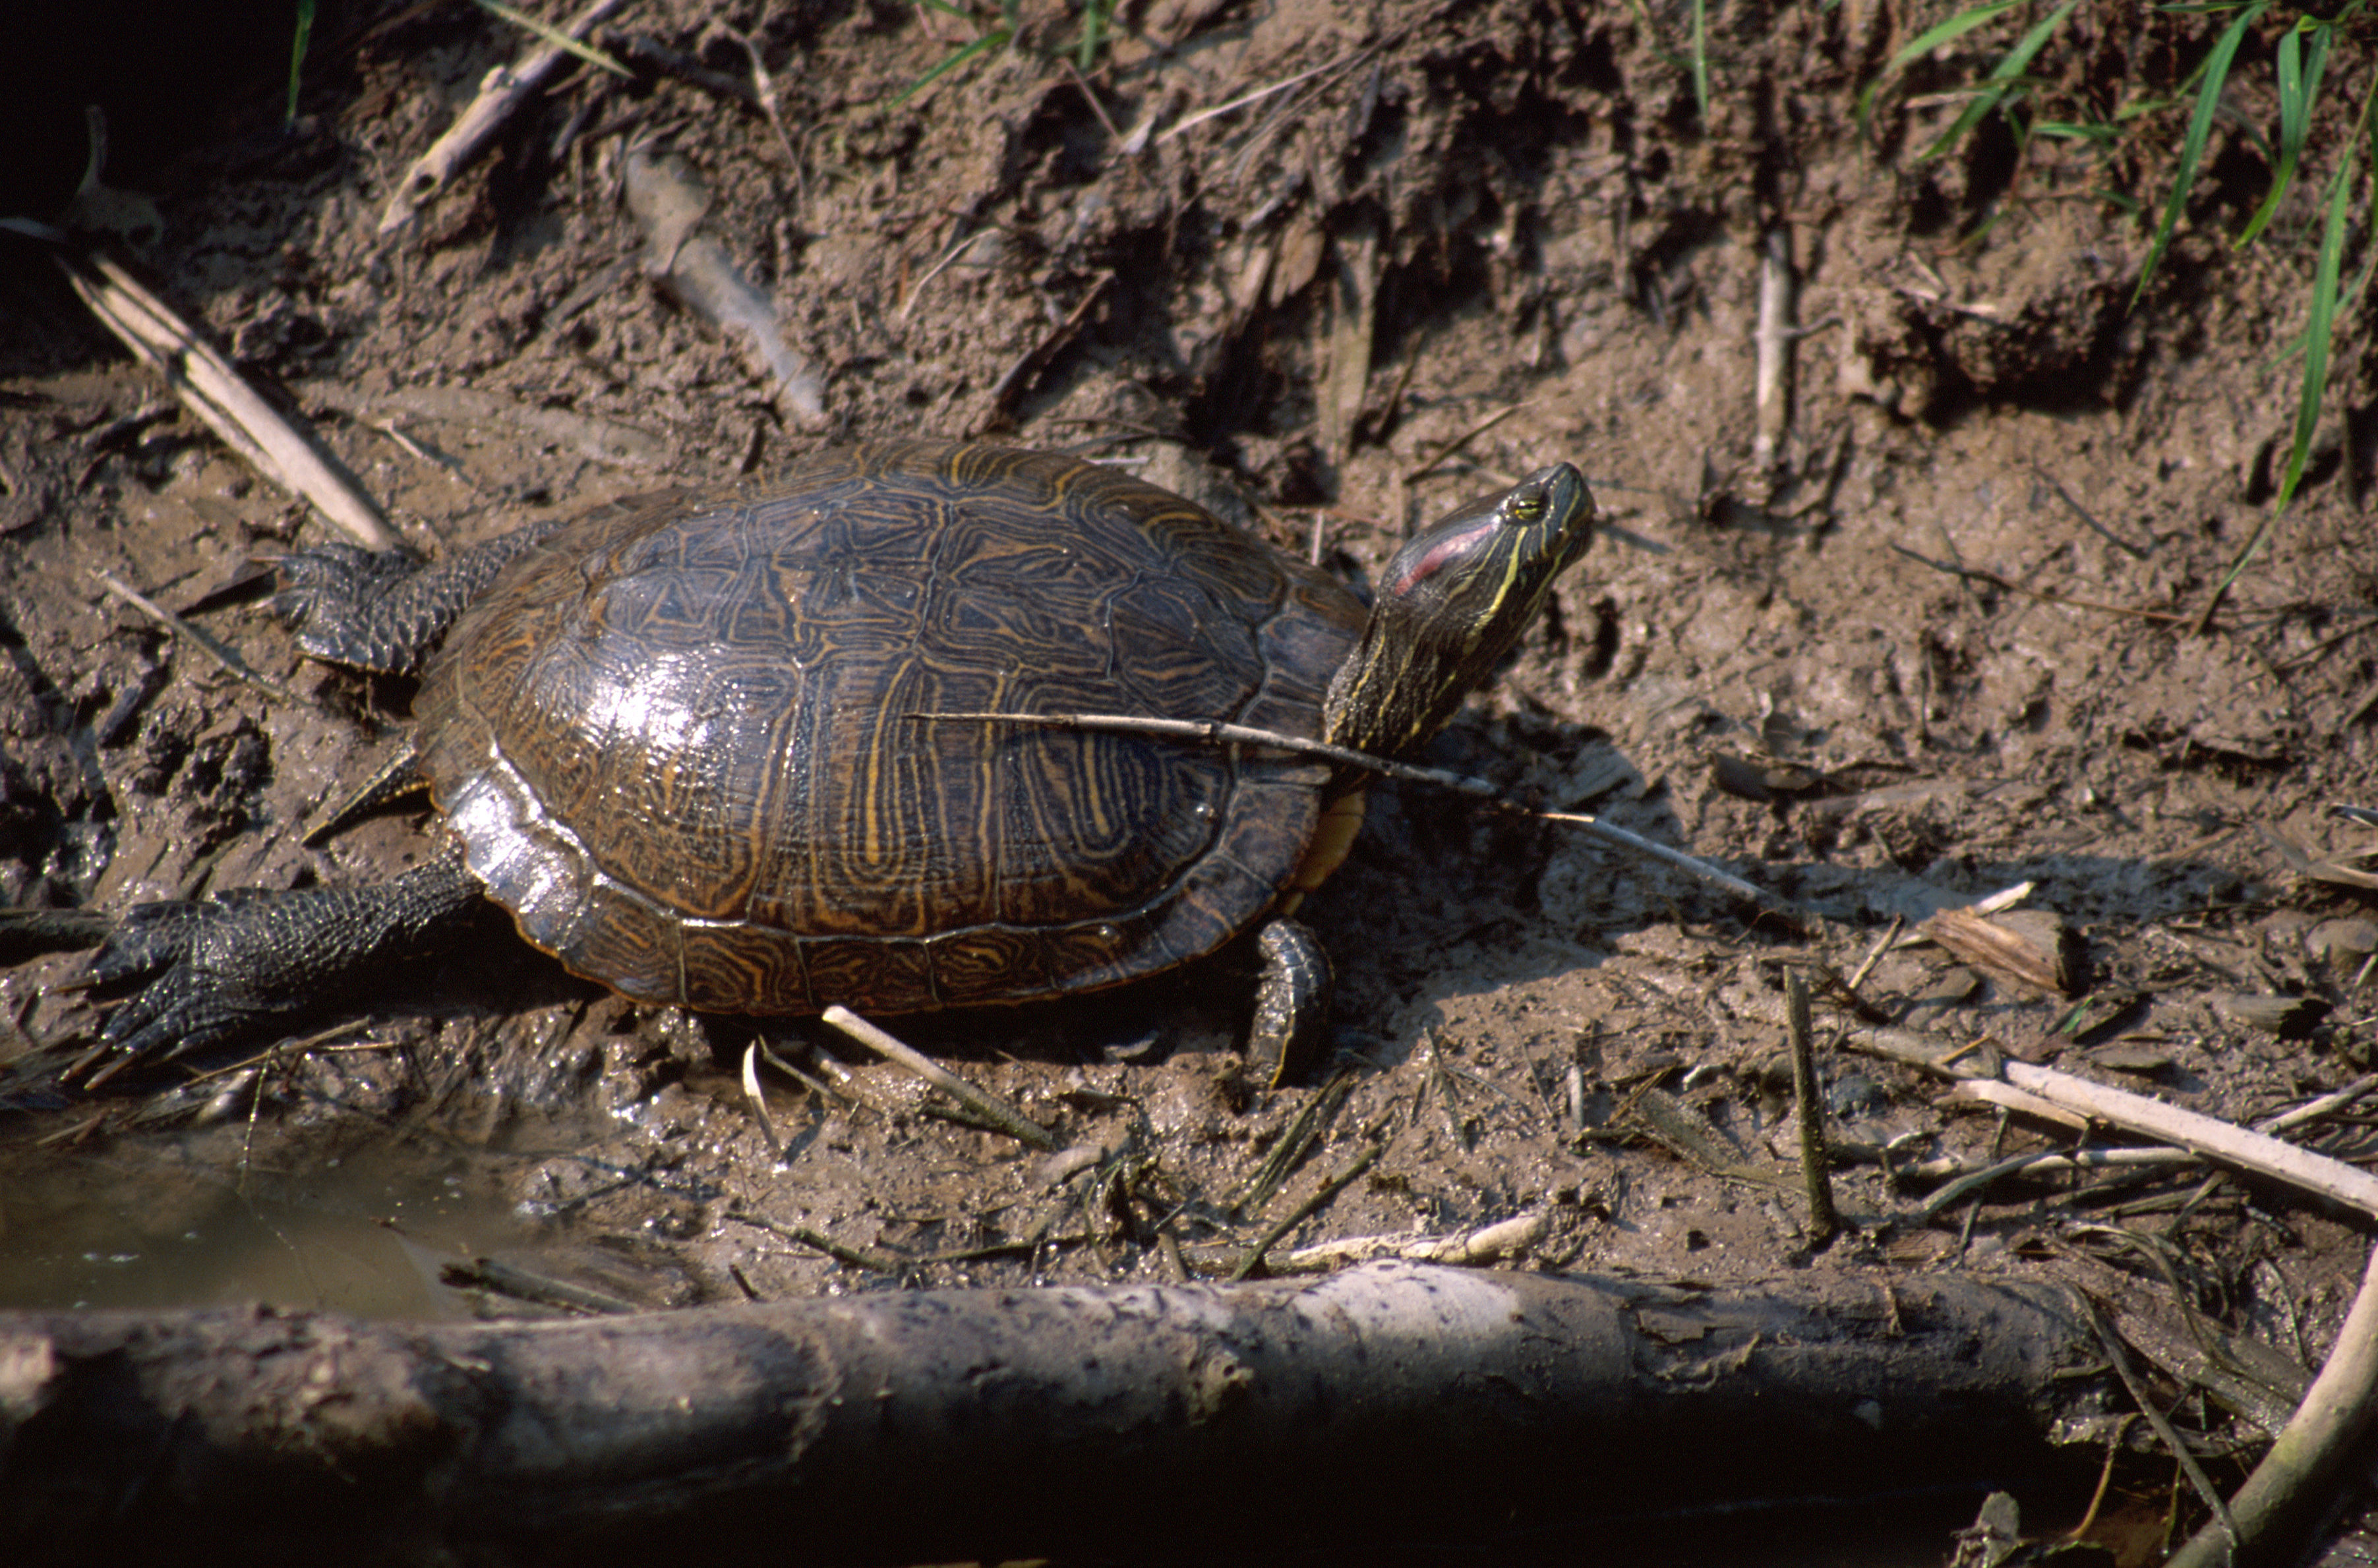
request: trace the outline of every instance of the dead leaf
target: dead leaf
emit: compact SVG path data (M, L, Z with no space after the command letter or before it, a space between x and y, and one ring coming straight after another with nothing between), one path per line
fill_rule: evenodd
M1310 214L1300 214L1279 238L1272 265L1267 299L1274 308L1303 290L1317 275L1327 248L1325 230Z
M1366 390L1372 362L1375 297L1379 277L1381 243L1378 224L1367 216L1360 218L1337 236L1335 249L1338 265L1328 328L1328 359L1320 408L1323 454L1330 463L1341 463Z
M2047 911L2024 911L1988 920L1959 908L1937 912L1918 928L1919 932L1964 961L2046 995L2072 995L2076 988L2072 936L2060 916Z

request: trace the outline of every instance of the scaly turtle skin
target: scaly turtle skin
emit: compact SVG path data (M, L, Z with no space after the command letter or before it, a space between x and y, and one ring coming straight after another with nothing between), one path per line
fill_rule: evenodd
M835 1003L879 1015L1026 1000L1105 987L1192 961L1260 924L1267 974L1252 1054L1290 1071L1313 1031L1320 953L1285 915L1342 857L1359 815L1359 779L1301 758L1085 730L918 721L935 711L1087 712L1219 719L1387 754L1422 745L1508 648L1590 536L1592 501L1566 463L1455 512L1399 554L1369 614L1346 588L1175 497L1105 466L1019 449L909 441L824 453L764 487L672 493L512 533L427 570L341 546L286 558L276 605L312 653L375 670L424 669L409 765L442 814L448 847L408 875L377 886L240 896L138 910L92 965L101 983L148 978L102 1030L122 1060L207 1044L314 1001L364 967L433 941L483 894L574 972L645 1000L745 1014L810 1014Z

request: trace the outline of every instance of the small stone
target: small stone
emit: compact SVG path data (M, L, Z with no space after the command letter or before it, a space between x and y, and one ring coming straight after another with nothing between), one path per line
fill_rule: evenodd
M2305 938L2306 950L2313 956L2337 967L2357 967L2378 951L2378 923L2360 918L2340 918L2323 921L2312 928Z
M2086 1054L2091 1062L2103 1068L2143 1075L2152 1075L2168 1070L2174 1065L2174 1057L2166 1046L2143 1039L2118 1041L2089 1049Z
M2289 1037L2303 1035L2326 1015L2330 1006L2321 999L2278 995L2216 993L2211 999L2219 1012L2239 1023Z

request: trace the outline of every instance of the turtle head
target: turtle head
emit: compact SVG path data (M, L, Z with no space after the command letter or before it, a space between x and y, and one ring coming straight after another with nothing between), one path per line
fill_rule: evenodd
M1326 708L1327 737L1334 744L1389 756L1409 753L1440 730L1467 693L1494 669L1537 614L1555 578L1586 550L1596 508L1578 469L1565 461L1543 469L1511 488L1461 506L1405 545L1387 567L1359 646L1330 683Z

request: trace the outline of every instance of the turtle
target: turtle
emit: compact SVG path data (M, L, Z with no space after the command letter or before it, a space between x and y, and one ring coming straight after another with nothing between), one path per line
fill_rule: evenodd
M519 529L426 567L406 554L329 545L280 557L270 606L315 657L420 679L403 751L369 794L425 784L436 815L434 845L414 868L378 883L228 893L133 909L90 963L89 983L126 992L98 1030L104 1071L215 1044L325 1001L390 960L435 946L491 899L533 946L630 999L717 1013L798 1017L838 1005L876 1017L1028 1001L1112 987L1203 958L1253 928L1263 956L1247 1054L1273 1078L1297 1071L1327 1008L1327 961L1294 916L1299 901L1343 859L1361 820L1363 772L1276 748L1211 746L1088 728L933 721L941 712L1097 712L1225 721L1391 758L1421 747L1507 652L1591 536L1595 505L1578 470L1563 461L1454 510L1395 555L1369 606L1341 581L1116 466L1023 448L914 439L823 449L767 482L673 490Z

